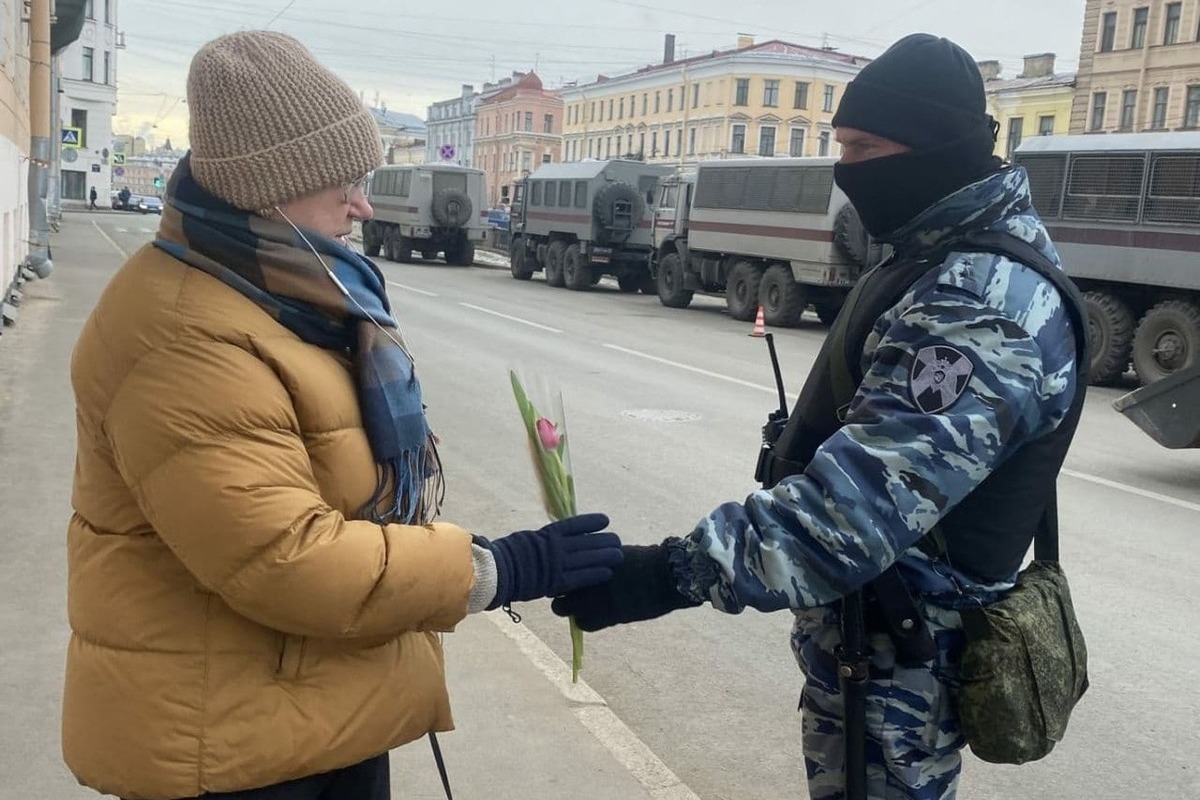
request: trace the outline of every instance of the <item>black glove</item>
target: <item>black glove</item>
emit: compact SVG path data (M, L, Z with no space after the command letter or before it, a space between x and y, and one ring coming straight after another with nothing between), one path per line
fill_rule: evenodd
M474 536L475 544L489 548L493 556L497 572L497 591L489 610L515 602L555 596L608 580L612 577L612 569L621 563L623 557L618 536L610 532L601 532L609 525L609 518L602 514L587 514L556 521L536 531L519 531L492 541Z
M624 545L621 549L624 554L624 562L613 569L612 581L571 592L553 601L551 610L559 616L573 616L581 630L595 631L618 624L653 619L679 609L702 605L679 593L668 555L666 543L662 545L644 546Z

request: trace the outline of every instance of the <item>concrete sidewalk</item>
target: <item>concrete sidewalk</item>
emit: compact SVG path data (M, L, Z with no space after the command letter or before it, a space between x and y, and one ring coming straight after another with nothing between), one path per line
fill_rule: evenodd
M96 796L77 785L61 761L59 714L64 650L67 639L66 606L65 528L69 515L74 452L74 408L68 373L70 354L83 322L121 259L114 244L131 251L137 243L106 241L88 214L67 214L52 243L56 271L49 279L28 284L19 323L0 336L0 585L4 592L0 615L0 800L65 800ZM698 800L610 711L601 698L583 684L569 684L569 668L527 629L503 616L469 617L454 634L445 636L448 676L458 730L439 737L457 800L558 800L569 797L602 800ZM394 798L439 798L444 797L427 739L393 753Z

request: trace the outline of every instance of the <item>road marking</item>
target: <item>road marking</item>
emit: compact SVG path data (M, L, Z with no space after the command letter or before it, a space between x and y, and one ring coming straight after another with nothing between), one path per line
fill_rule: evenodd
M497 612L486 615L522 652L544 676L571 704L574 715L614 757L643 787L653 800L701 800L613 711L604 699L582 679L573 685L570 680L571 668L538 637L524 625L514 624L507 616Z
M553 333L563 333L562 330L503 313L479 306L468 303L462 302L460 306L494 316L542 330Z
M104 239L124 258L128 259L129 257L127 253L101 228L95 220L92 220L92 224ZM122 229L117 229L118 233Z
M1182 508L1182 509L1200 512L1200 503L1195 503L1159 493L1139 488L1133 486L1065 468L1060 471L1064 475L1103 486Z
M406 285L390 280L385 281L390 285L418 294L431 297L438 297L438 294Z
M690 372L737 385L777 395L779 391L773 387L747 381L697 367L663 358L612 344L603 344L605 348ZM789 402L794 401L795 396L790 396Z

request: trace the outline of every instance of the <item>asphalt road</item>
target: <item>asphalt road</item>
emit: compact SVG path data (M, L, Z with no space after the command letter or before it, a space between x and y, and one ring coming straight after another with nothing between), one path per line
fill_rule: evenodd
M749 325L729 320L720 301L700 297L689 311L665 309L655 297L623 295L605 284L585 294L550 288L539 279L517 283L503 270L383 263L394 305L416 359L448 474L446 518L489 536L541 524L543 516L507 374L511 367L563 393L581 508L606 511L626 542L649 543L686 532L715 505L750 493L760 425L775 401L765 344L747 336ZM1164 451L1110 407L1125 390L1093 389L1060 485L1062 556L1089 645L1092 687L1077 711L1066 739L1046 761L1017 768L989 766L968 757L960 797L983 800L1026 798L1200 798L1199 672L1200 606L1195 577L1200 569L1200 451ZM632 731L703 800L776 800L805 797L796 705L802 681L786 644L791 615L749 613L733 618L705 608L589 636L584 677ZM814 319L801 329L775 332L790 392L797 392L825 333ZM115 245L129 252L149 239L157 220L134 215L97 215L96 220ZM569 661L567 625L538 603L518 606L528 628ZM0 755L0 764L15 764L22 754ZM17 598L12 613L34 600Z

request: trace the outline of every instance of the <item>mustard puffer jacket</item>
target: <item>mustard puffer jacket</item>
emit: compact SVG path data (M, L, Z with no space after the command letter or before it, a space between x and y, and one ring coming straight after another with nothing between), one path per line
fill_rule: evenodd
M381 525L351 519L373 494L377 476L346 355L304 343L240 293L150 246L136 252L111 281L81 333L71 367L77 406L78 450L68 542L70 636L63 703L63 746L66 762L82 784L125 798L163 800L263 786L359 762L435 730L452 728L439 636L465 617L474 576L470 534L455 525Z

